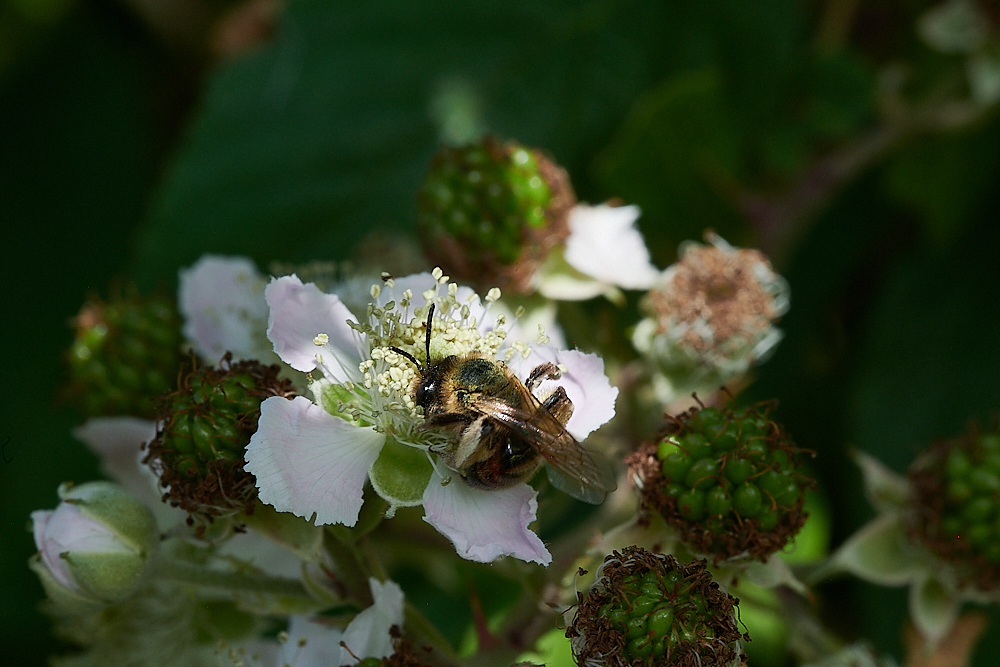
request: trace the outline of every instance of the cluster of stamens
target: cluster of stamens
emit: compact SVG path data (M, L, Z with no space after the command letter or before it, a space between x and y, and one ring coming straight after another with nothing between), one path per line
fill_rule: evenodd
M406 289L398 301L390 301L380 306L375 303L384 289L396 287L393 277L384 276L384 285L372 285L371 292L373 303L368 304L366 321L348 323L363 339L360 349L367 351L359 365L360 381L337 384L315 381L312 388L328 411L359 423L368 424L406 444L425 447L438 442L440 434L417 430L422 412L412 399L412 389L420 374L421 366L427 363L427 320L434 305L430 351L431 359L479 353L494 359L507 342L506 359L518 354L526 357L532 349L520 341L508 343L505 316L498 316L495 326L486 331L480 331L476 304L480 297L468 288L461 289L436 267L431 274L438 286L445 286L445 294L439 294L439 288L430 289L421 294L424 304L417 307L412 290ZM318 348L317 363L321 365L340 363L326 333L320 333L313 341ZM481 317L488 316L490 306L500 298L500 290L494 287L485 295L486 309Z

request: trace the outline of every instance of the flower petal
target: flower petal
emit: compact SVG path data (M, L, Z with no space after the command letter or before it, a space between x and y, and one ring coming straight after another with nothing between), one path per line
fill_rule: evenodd
M89 419L82 425L73 429L73 436L85 444L101 458L101 472L118 482L128 491L150 504L160 502L160 495L156 490L157 479L148 466L140 463L145 454L141 449L143 444L155 438L156 427L154 422L140 418L127 417L99 417Z
M269 309L267 336L280 358L298 371L309 372L317 368L317 354L334 357L325 359L322 369L331 381L340 382L360 379L361 336L347 324L348 320L358 321L336 295L322 293L314 283L303 284L296 275L273 279L264 291ZM319 347L314 341L319 334L327 334L329 342Z
M342 650L340 646L344 633L338 628L324 623L316 622L306 616L292 615L288 629L288 640L281 645L281 667L328 667L332 665L352 664L353 660L346 663L339 660Z
M570 235L566 242L565 259L574 268L607 284L627 289L650 289L659 277L659 271L651 264L650 255L642 236L635 224L641 210L636 206L611 207L606 205L592 206L579 204L570 211L569 218Z
M435 470L424 494L425 521L451 540L460 556L478 562L490 562L502 556L510 555L526 561L547 565L551 562L551 555L536 534L527 528L535 520L537 505L537 492L525 483L504 489L488 491L472 488L454 476L447 485L442 485L443 478Z
M927 574L912 585L909 592L910 615L915 625L932 650L950 631L956 621L961 600L949 590L929 571Z
M270 354L270 347L264 337L268 311L263 292L265 281L250 258L205 255L189 268L179 270L178 306L185 319L183 333L199 355L214 363L228 351L237 359L266 359Z
M522 382L538 364L548 362L564 366L567 370L556 380L544 380L534 392L541 399L562 385L575 409L565 428L578 440L583 441L595 430L614 417L618 388L612 387L604 371L604 362L599 356L575 350L559 350L546 346L536 346L526 359L516 356L508 364Z
M354 526L363 501L362 494L368 470L381 450L385 436L369 428L359 427L331 415L305 398L298 396L291 400L278 397L267 398L262 404L258 428L246 449L246 469L255 475L261 501L274 506L279 511L285 511L309 519L315 512L317 525L337 523Z
M354 663L353 655L363 659L369 657L382 658L390 656L394 651L390 631L392 625L402 629L404 596L400 587L392 581L382 583L371 577L369 583L373 601L373 605L359 613L348 625L343 636L343 642L351 651L341 648L340 661L335 664L345 665Z
M904 585L918 577L927 567L908 540L901 518L896 514L887 514L873 520L850 537L832 557L826 571L846 571L870 582L890 586Z

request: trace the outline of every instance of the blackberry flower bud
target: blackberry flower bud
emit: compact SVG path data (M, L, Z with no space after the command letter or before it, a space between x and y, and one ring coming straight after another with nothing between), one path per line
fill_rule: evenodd
M565 636L571 639L574 658L580 667L635 667L639 665L654 667L728 667L741 664L740 635L733 612L739 601L723 591L708 572L704 560L682 565L672 556L652 553L638 547L628 547L607 557L598 572L598 579L585 598L581 593L578 611Z
M156 414L155 397L169 391L175 380L179 366L180 352L180 319L173 300L161 296L141 297L134 291L127 296L113 296L107 301L93 299L87 302L73 321L77 333L68 355L70 381L63 393L64 398L87 416L127 415L151 418Z
M142 581L158 542L156 522L151 512L141 501L110 482L97 481L75 486L64 484L59 487L60 505L53 511L37 511L32 513L33 531L39 554L31 563L51 598L58 601L78 600L99 603L113 603L131 596Z
M425 250L431 261L453 276L482 288L497 286L503 291L530 292L529 280L553 247L564 242L569 233L568 213L576 201L566 172L537 151L512 142L502 144L494 138L486 137L482 142L459 147L443 147L434 158L430 171L418 195L419 217L418 221Z
M661 402L668 403L695 390L714 391L727 381L743 373L767 355L783 335L773 324L788 309L789 289L784 279L773 271L767 258L757 250L734 248L710 231L706 236L707 245L689 242L681 246L678 261L664 272L659 283L647 295L641 305L647 315L636 327L632 343L658 368L657 391Z
M244 470L244 450L257 428L261 401L272 396L293 397L294 393L290 380L278 379L278 365L265 366L254 360L233 363L228 353L217 368L205 366L194 369L183 378L179 389L163 398L156 437L148 446L149 452L145 460L157 475L162 488L167 489L163 499L205 521L240 512L250 514L256 497L256 482L252 474Z
M994 591L1000 584L1000 433L970 433L954 439L935 443L914 462L908 474L913 489L911 511L907 513L907 529L911 536L953 566L960 585L970 585L982 591Z
M673 419L664 434L656 443L646 445L629 459L633 478L642 491L642 513L659 512L665 520L680 531L682 539L698 551L712 556L717 562L745 554L762 560L785 546L804 524L808 515L803 510L806 489L815 485L814 481L799 471L803 450L796 448L780 426L768 418L769 406L764 405L737 411L695 407Z

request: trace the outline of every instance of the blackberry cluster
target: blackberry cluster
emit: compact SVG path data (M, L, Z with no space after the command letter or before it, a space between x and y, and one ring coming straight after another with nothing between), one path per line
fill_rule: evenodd
M729 666L739 663L739 633L733 614L738 601L722 591L706 569L704 560L682 565L671 556L651 553L637 547L630 547L605 559L598 581L588 595L581 599L578 615L566 633L571 639L578 664L601 664L611 667L645 665L658 667L698 665Z
M1000 435L972 433L955 439L936 443L915 461L908 474L914 490L909 526L909 531L930 549L955 566L961 579L985 591L995 590L1000 583Z
M156 397L170 390L176 380L180 362L180 317L172 299L158 296L146 297L133 293L126 296L114 296L106 301L95 298L87 302L73 321L76 332L68 357L70 381L63 393L64 399L88 417L99 416L132 415L151 419L156 415Z
M552 247L565 240L568 233L567 215L575 200L566 173L539 152L512 142L503 144L488 136L482 142L459 147L443 147L434 158L430 171L418 194L419 216L418 221L425 250L431 259L451 275L471 282L525 289L530 275Z
M804 524L807 515L803 510L806 490L814 485L814 481L799 471L802 451L796 448L778 424L767 418L767 406L736 411L711 408L694 408L674 419L658 443L646 446L630 459L643 491L643 504L646 511L659 511L669 523L680 529L683 539L702 553L711 554L717 562L749 552L752 557L765 558L785 546Z
M228 354L218 368L205 366L192 370L184 377L179 389L163 398L156 438L148 445L149 453L145 460L158 475L161 487L168 489L163 499L197 517L210 520L214 517L235 512L250 513L256 496L255 479L244 468L244 450L257 428L261 401L270 396L292 397L294 392L290 381L278 379L278 365L265 366L254 360L232 363Z

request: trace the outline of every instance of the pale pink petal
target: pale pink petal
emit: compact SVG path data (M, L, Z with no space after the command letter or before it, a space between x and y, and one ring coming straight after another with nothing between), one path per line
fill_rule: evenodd
M250 258L205 255L194 265L179 272L178 306L185 319L183 333L199 355L214 364L229 350L238 359L264 359L270 351L264 336L268 313L263 292L265 281Z
M354 526L362 503L362 493L369 468L378 456L386 437L371 428L359 427L331 415L302 396L290 400L278 397L267 398L262 404L258 428L247 447L245 458L247 470L255 475L261 501L284 511L309 519L315 512L317 525L337 523Z
M403 607L404 599L402 590L396 583L389 581L382 583L371 577L369 583L373 601L373 605L359 613L348 625L343 636L343 641L350 650L341 649L339 665L347 665L355 663L351 654L362 659L369 657L382 658L390 656L394 651L389 628L395 625L401 630L403 625Z
M339 660L341 651L340 643L344 634L341 629L332 625L314 620L307 616L293 615L290 619L288 630L288 640L282 644L279 667L329 667L333 665L354 664L353 660L346 663Z
M128 491L146 501L159 502L159 494L156 490L155 477L149 468L139 462L145 455L141 450L142 445L155 437L156 429L155 422L135 417L98 417L90 419L80 426L73 429L73 436L87 445L101 460L101 471L106 475L122 485Z
M579 441L583 441L595 430L614 417L618 389L612 386L604 371L604 362L599 356L577 350L559 350L546 346L535 346L527 359L516 356L510 360L509 365L520 380L524 380L536 366L548 361L565 367L566 371L556 380L544 380L535 391L536 396L543 398L560 386L564 388L575 409L567 425L567 431Z
M478 562L490 562L502 556L510 555L525 561L548 565L551 561L551 555L537 535L527 528L535 519L537 507L537 492L525 483L504 489L488 491L471 488L455 475L447 485L441 485L442 478L435 470L425 492L423 502L425 513L424 520L450 539L461 557Z
M346 323L357 320L336 295L322 293L314 283L303 284L296 275L273 279L264 292L270 311L267 334L280 358L298 371L309 372L317 367L317 354L322 355L323 361L321 368L331 381L341 382L360 379L359 364L361 360L361 336ZM315 341L320 334L327 334L328 343L319 347Z
M649 289L657 280L659 272L652 264L642 236L635 224L640 214L638 206L611 207L606 205L592 206L579 204L570 211L569 218L570 235L566 241L565 260L575 269L608 285L629 289Z

